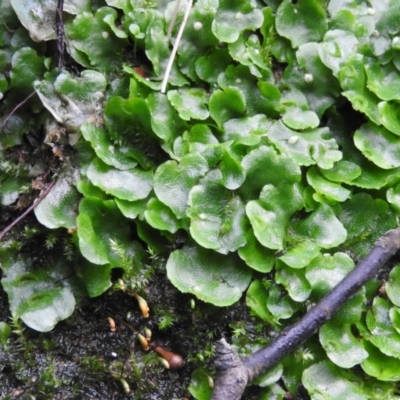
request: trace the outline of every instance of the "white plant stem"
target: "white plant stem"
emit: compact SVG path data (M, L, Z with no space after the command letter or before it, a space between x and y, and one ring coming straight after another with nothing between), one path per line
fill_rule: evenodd
M192 6L193 0L189 0L185 13L184 17L182 22L172 50L167 66L161 87L161 93L165 93L169 77L171 70L182 36L184 30L189 16L190 11Z
M167 39L168 41L171 37L173 28L175 24L176 19L181 2L181 0L177 0L172 14L171 19L168 30L167 35Z

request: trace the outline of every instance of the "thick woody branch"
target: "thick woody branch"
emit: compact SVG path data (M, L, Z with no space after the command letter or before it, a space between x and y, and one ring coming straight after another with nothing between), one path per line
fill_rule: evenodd
M249 382L280 362L284 357L290 354L323 326L340 308L354 294L366 283L375 276L385 264L400 248L400 227L387 232L384 236L380 238L367 256L327 295L297 322L280 333L277 337L272 340L268 346L241 360L233 348L223 339L217 343L216 359L215 363L218 373L212 400L239 400L246 386Z

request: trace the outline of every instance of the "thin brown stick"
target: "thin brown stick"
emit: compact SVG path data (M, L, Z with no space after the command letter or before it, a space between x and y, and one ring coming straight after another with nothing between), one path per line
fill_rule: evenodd
M215 363L218 373L213 394L210 400L240 400L246 386L249 382L277 364L286 356L290 354L323 326L339 310L341 306L365 284L376 275L385 264L400 248L400 227L389 231L376 241L375 245L364 259L359 262L355 268L299 320L276 336L267 346L241 360L235 350L223 339L217 343Z
M6 233L7 233L24 218L45 198L48 194L56 182L57 181L52 181L49 185L45 191L34 201L30 207L26 209L24 213L22 214L1 232L0 233L0 242Z
M56 26L57 43L58 61L58 68L63 68L65 65L64 57L65 49L65 36L63 18L63 14L64 0L58 0L56 11L56 18L55 22Z
M8 121L14 113L30 99L36 92L34 91L30 94L13 109L3 122L0 127L0 132L4 128Z

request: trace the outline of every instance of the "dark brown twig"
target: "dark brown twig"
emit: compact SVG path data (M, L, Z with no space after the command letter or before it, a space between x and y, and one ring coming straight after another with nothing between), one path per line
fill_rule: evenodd
M58 68L63 68L65 65L64 57L65 51L65 36L63 19L63 15L64 0L58 0L56 11L56 16L55 25L57 46L58 58Z
M297 322L282 332L270 342L268 346L241 360L234 349L223 339L217 343L215 364L218 371L214 392L211 400L239 400L247 384L253 379L265 372L278 363L286 356L290 354L316 332L339 310L341 306L365 284L376 275L385 264L400 248L400 227L389 231L385 235L378 239L375 245L369 253L338 285Z
M32 97L37 93L35 91L30 94L13 109L3 122L0 127L0 132L4 128L8 121L15 112L22 106Z
M7 233L24 218L45 198L48 194L56 182L57 181L52 181L49 185L45 191L35 200L31 206L27 208L23 214L22 214L15 220L2 231L0 233L0 242L6 233Z

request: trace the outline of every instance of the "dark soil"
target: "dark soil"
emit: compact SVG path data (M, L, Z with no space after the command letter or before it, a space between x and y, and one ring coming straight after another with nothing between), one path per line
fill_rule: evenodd
M115 289L95 299L83 298L72 316L67 320L59 323L50 333L39 333L25 327L21 333L17 332L23 322L13 326L14 331L8 343L0 353L0 399L119 399L149 399L191 399L188 388L192 371L201 365L214 375L211 356L204 362L197 360L196 355L211 347L221 335L230 336L229 322L243 319L246 314L244 304L221 310L203 303L196 304L195 311L189 308L190 297L182 294L172 287L163 274L154 275L144 295L150 305L150 317L146 320L141 314L136 299L124 292ZM183 368L175 372L167 370L153 351L144 351L132 330L143 332L144 327L152 329L152 341L183 356L186 361ZM0 320L12 324L6 294L0 287ZM177 319L173 325L164 329L159 328L163 313L167 313ZM110 331L108 316L115 319L117 327L115 332ZM243 399L254 399L255 391L250 389ZM125 393L121 378L130 386L130 393Z

